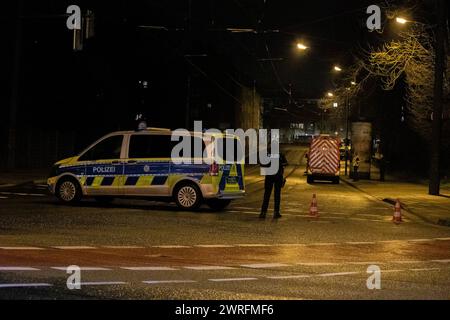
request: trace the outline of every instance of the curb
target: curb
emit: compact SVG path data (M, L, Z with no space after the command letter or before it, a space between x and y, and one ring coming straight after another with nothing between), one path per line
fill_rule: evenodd
M423 222L428 223L434 225L442 226L446 226L450 227L450 220L446 219L443 219L433 220L428 217L423 215L416 212L415 212L405 204L401 202L401 208L407 212L409 214L419 219ZM393 205L395 205L396 201L396 199L392 198L384 198L382 199L375 196L362 189L346 178L343 178L343 176L341 176L341 180L351 187L379 201Z
M21 187L29 185L32 185L45 184L48 182L45 180L28 180L23 182L17 183L16 184L10 183L0 184L0 188L13 187L13 188L17 187Z

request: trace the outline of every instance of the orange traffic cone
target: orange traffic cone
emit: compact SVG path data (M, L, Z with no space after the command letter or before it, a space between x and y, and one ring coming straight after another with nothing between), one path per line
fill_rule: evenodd
M312 200L310 206L309 212L310 216L318 217L319 215L317 204L317 201L316 194L313 194Z
M399 199L397 199L394 208L393 221L394 223L398 223L402 222L401 205Z

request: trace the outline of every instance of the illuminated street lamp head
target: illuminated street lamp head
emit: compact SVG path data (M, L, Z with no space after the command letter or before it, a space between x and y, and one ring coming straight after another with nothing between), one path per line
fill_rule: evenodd
M301 43L297 43L297 48L300 50L305 50L309 48L305 45Z
M331 92L328 92L327 95L328 97L332 97L335 95Z
M338 72L342 71L342 69L340 67L336 65L335 67L334 65L334 70Z
M400 24L404 24L408 22L409 21L404 18L400 17L396 17L396 22Z
M355 81L351 81L351 85L354 86L356 85L356 82Z

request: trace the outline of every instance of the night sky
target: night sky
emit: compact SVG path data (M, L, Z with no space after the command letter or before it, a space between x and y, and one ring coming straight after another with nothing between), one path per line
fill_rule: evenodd
M184 126L187 90L190 79L191 105L190 119L203 119L210 127L222 122L232 122L231 111L239 100L238 93L241 86L254 87L262 97L287 101L287 90L291 89L294 99L321 98L327 90L333 90L336 75L331 72L333 65L338 64L344 67L352 62L352 52L380 36L365 29L366 7L374 1L265 1L261 0L155 1L117 1L113 3L93 1L55 1L24 1L22 13L23 29L21 46L18 126L34 126L89 133L85 140L92 141L91 135L130 127L135 112L142 111L148 116L150 125L174 128ZM6 89L0 100L7 115L11 86L11 73L18 3L9 3L2 12L3 60L2 89ZM78 4L83 11L89 9L95 12L95 37L86 41L82 52L72 52L72 32L66 29L66 7L71 4ZM226 28L248 28L257 31L249 33L231 33ZM299 52L295 47L298 40L311 47L305 52ZM139 81L148 81L148 89L140 88ZM165 27L158 30L148 26ZM260 59L277 59L271 62Z

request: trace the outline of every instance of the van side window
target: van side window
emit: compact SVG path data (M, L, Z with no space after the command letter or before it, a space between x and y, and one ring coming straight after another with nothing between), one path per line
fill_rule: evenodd
M130 137L129 154L128 158L170 158L171 156L172 144L170 135L133 135Z
M85 153L80 157L79 161L105 160L118 159L120 158L121 149L123 140L123 135L116 135L107 138L98 143L92 147Z

